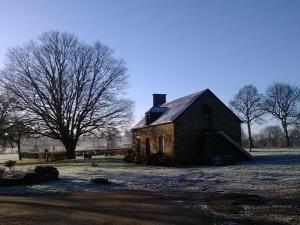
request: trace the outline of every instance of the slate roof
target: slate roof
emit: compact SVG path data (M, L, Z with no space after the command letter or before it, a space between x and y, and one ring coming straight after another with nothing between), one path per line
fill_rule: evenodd
M164 108L165 112L156 120L149 125L150 126L162 124L172 122L186 109L201 95L206 91L209 89L207 89L202 91L183 97L179 98L170 102L165 103L159 107L153 107L146 112L148 112L153 110L158 111L160 110L156 108ZM145 124L145 118L144 118L134 126L133 129L144 128L142 127L147 127Z

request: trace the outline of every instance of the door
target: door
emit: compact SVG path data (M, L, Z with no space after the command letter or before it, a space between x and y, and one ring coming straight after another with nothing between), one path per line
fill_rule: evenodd
M164 152L164 138L163 137L159 137L159 152L162 153Z
M138 141L137 144L137 156L139 160L140 158L141 144L140 145L140 141L141 143L140 139L136 140Z
M150 138L146 138L146 157L148 158L150 155Z

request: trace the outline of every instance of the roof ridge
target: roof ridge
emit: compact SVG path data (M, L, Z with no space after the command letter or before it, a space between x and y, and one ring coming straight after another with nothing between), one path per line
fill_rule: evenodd
M199 95L203 93L205 91L209 89L206 89L204 90L190 94L186 95L187 96L180 97L169 102L167 102L161 105L163 108L163 106L174 102L184 98L189 97L193 95Z
M189 97L192 97L190 96L195 95L185 106L174 115L173 116L170 120L170 122L174 121L177 117L181 115L185 110L197 100L199 96L205 92L207 90L202 90L204 91L197 92L183 97L178 99L175 99L174 101Z
M180 115L192 104L198 99L198 97L209 89L207 89L187 95L173 100L169 102L163 103L160 107L164 108L168 108L167 109L158 119L154 121L149 125L148 126L158 125L160 124L172 122ZM144 123L145 121L143 118L141 121L136 124L133 128L134 129L138 128L145 127ZM146 113L150 111L153 108L150 108Z

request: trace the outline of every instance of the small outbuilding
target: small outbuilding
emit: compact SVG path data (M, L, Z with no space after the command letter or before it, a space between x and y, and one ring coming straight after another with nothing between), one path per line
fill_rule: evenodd
M152 154L161 153L177 163L188 165L189 164L217 164L230 163L250 159L251 155L241 147L241 120L220 100L208 89L174 100L170 102L166 102L166 94L153 94L153 106L145 113L145 117L132 128L133 140L133 150L136 155L138 161L146 161Z

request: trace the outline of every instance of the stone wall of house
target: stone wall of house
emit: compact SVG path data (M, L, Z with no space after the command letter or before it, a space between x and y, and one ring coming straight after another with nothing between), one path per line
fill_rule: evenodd
M167 155L173 158L174 154L174 127L172 123L167 123L169 124L164 124L156 126L152 126L135 130L132 131L133 136L132 138L132 142L133 146L132 147L135 153L140 156L138 158L142 160L146 158L146 139L149 138L150 146L150 153L154 153L158 152L159 148L159 138L162 137L163 139L164 146L163 147L163 152Z
M176 119L174 124L175 134L175 141L174 145L175 153L175 160L184 163L189 163L205 161L211 156L210 150L206 149L206 134L203 134L205 130L210 131L208 130L222 131L235 141L240 144L241 140L241 129L239 120L233 115L231 111L227 108L210 92L207 92L202 95L185 111Z

